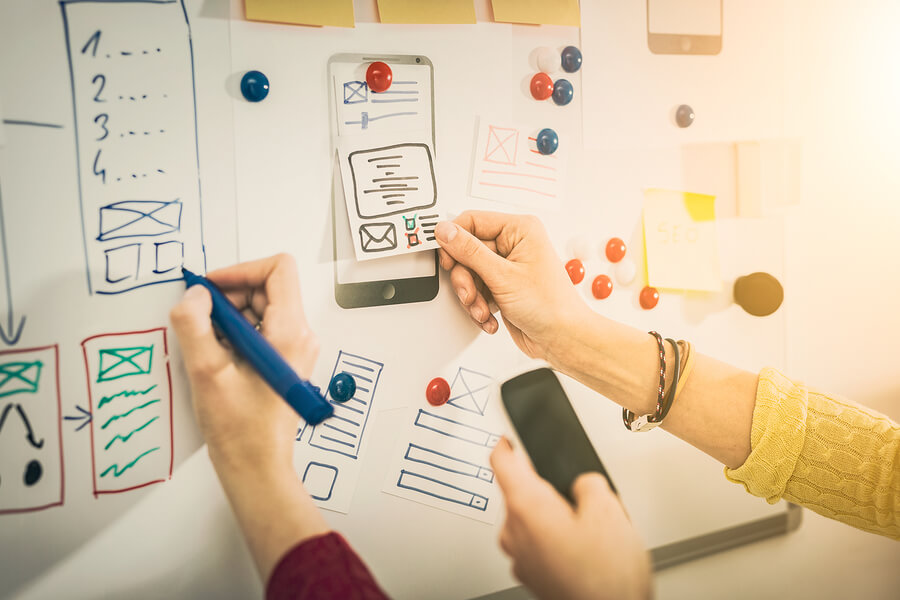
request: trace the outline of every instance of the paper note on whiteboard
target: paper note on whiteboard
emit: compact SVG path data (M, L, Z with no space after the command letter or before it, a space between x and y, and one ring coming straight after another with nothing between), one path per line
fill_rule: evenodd
M643 217L648 283L655 288L707 291L717 291L721 290L716 228L714 196L675 191L650 189L644 191L644 204Z
M245 0L245 15L247 20L319 26L326 26L355 27L353 0Z
M489 460L490 452L499 440L504 427L497 400L492 398L494 386L490 376L460 366L452 381L449 401L441 407L413 408L409 414L409 428L401 435L382 491L439 509L491 524L495 522L499 513L500 494Z
M407 133L394 135L343 136L339 141L338 152L349 220L357 259L364 260L434 249L438 247L433 231L440 218L438 203L438 190L435 176L433 147L429 138L423 134Z
M472 0L441 0L437 1L407 0L378 0L378 10L381 23L425 24L476 24L476 16Z
M492 7L495 21L500 22L572 26L579 27L580 21L579 0L492 0Z
M512 125L481 118L479 123L470 193L475 197L509 203L532 208L553 208L561 206L565 188L565 161L566 151L563 143L552 155L543 155L536 149L536 135L540 129Z

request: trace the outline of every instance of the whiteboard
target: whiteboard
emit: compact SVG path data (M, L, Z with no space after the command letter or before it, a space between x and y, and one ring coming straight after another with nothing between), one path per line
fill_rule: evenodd
M678 189L686 185L686 158L680 148L581 150L581 76L572 77L576 100L566 107L534 103L527 94L535 47L578 44L577 31L564 28L516 28L501 24L413 27L358 24L354 30L299 28L227 19L227 6L209 1L187 2L196 62L199 136L203 198L216 198L209 216L203 203L208 267L233 262L236 246L244 260L288 250L298 259L304 304L322 345L313 381L321 385L349 353L381 366L356 486L347 514L325 511L327 521L351 541L388 592L399 598L474 597L516 585L496 542L498 527L382 492L402 432L422 404L425 384L436 375L451 380L461 367L497 376L525 362L502 329L497 336L477 335L444 280L438 298L429 303L344 311L334 303L330 213L331 171L326 64L338 52L417 53L434 63L437 171L449 212L475 207L515 211L519 208L468 197L468 179L478 116L499 114L529 125L551 123L571 150L566 202L540 212L562 256L574 235L589 235L597 247L616 234L632 248L640 247L640 189L651 186ZM65 505L29 515L0 516L2 546L23 548L22 554L2 566L4 594L25 585L20 597L37 598L62 592L74 597L167 596L257 596L262 590L220 488L189 419L189 400L174 345L171 350L174 459L172 480L124 493L93 497L89 443L65 429L68 492ZM13 259L11 273L30 313L23 343L60 340L63 415L88 399L80 340L99 333L165 326L165 309L177 299L178 285L161 285L141 293L141 306L160 307L153 315L124 306L129 293L103 298L86 294L73 138L47 151L48 142L17 142L31 148L8 167L15 128L6 127L9 139L2 155L4 200L27 190L32 181L7 188L7 171L30 172L54 163L53 178L40 195L48 209L70 199L58 221L58 240L67 244L64 267L45 256L40 274ZM653 548L785 511L783 506L770 506L724 480L719 464L661 431L634 436L623 429L618 407L568 379L565 386L645 542ZM638 327L692 340L698 349L748 369L784 365L784 309L764 321L751 318L721 295L666 294L654 312L637 308L637 282L598 304L584 285L581 290L594 309ZM52 91L29 103L3 89L3 113L53 119L65 127L40 135L65 134L73 118L58 6L52 2L29 7L21 0L14 10L41 26L52 68L38 83ZM783 278L783 232L778 220L722 220L718 223L724 280L759 269ZM268 99L258 105L244 102L236 91L240 75L249 68L264 71L272 84ZM73 297L85 318L76 323L51 317L60 311L52 298ZM589 275L607 268L597 253L586 265ZM5 59L0 64L3 75L21 67ZM6 222L34 216L23 208ZM10 254L28 241L22 236L10 246ZM47 113L21 112L47 103ZM241 15L240 2L233 1L230 14Z

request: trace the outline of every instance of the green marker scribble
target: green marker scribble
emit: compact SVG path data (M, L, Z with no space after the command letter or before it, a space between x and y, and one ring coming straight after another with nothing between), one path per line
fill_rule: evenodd
M120 469L119 468L117 463L112 465L102 472L100 476L101 478L106 476L112 470L114 477L119 477L138 462L143 457L161 448L155 447L144 452L139 455L133 460Z
M143 391L137 390L132 391L130 390L125 390L116 394L109 396L102 397L97 408L98 410L117 397L129 397L139 395L145 395L158 386L155 384Z
M28 393L33 394L38 392L38 388L43 362L39 360L37 361L25 362L19 361L0 364L0 397L21 393ZM33 369L32 373L28 372Z
M159 415L151 419L142 425L132 431L126 435L122 436L121 434L118 434L112 438L108 444L104 448L104 450L108 450L110 447L117 439L122 441L123 443L128 441L131 437L131 436L145 428L155 421L159 419Z
M132 413L136 411L144 408L153 404L160 402L160 399L155 399L136 407L124 413L112 416L101 427L101 429L105 429L109 425L116 420L126 417Z

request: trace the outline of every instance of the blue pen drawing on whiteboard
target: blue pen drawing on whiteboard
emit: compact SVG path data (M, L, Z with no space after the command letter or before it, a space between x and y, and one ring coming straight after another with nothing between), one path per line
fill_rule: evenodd
M313 499L321 501L327 501L331 499L339 472L338 468L332 465L313 461L310 461L305 468L302 479L305 488Z
M436 499L442 500L483 511L488 508L488 498L484 496L454 485L429 477L405 470L401 470L397 483L397 487L421 493Z
M346 456L354 459L358 458L362 440L372 408L379 379L383 368L383 364L361 356L340 351L330 378L339 373L345 373L353 377L356 383L356 392L353 397L342 403L334 401L327 391L325 397L334 407L334 414L329 420L314 427L309 442L311 446Z
M451 419L433 414L420 408L415 421L415 426L430 430L442 435L481 446L492 447L499 441L500 435Z
M493 482L494 476L492 469L476 463L412 443L410 443L404 456L406 460L431 466L449 472L463 475L488 482Z
M71 86L77 169L88 291L93 294L118 294L146 286L181 281L181 269L186 259L205 266L197 128L195 73L191 26L182 0L106 0L99 2L60 0Z
M491 394L493 379L489 376L463 367L459 367L451 385L450 397L448 404L457 408L478 414L483 416Z
M412 111L398 112L385 114L372 117L370 117L368 111L361 111L360 120L355 120L345 121L345 125L360 125L363 130L368 129L369 123L381 119L404 116L414 116L419 113Z
M394 81L389 89L383 92L373 93L372 103L417 103L419 100L419 93L418 89L402 89L398 87L408 85L415 86L419 83L416 81Z

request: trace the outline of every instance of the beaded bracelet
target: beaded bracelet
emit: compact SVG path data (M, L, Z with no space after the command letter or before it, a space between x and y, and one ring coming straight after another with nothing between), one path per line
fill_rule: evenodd
M666 371L665 349L664 342L661 335L655 331L651 331L648 333L656 339L659 353L659 382L656 409L655 413L642 415L638 417L628 409L624 408L622 414L625 427L633 432L649 431L659 424L659 420L662 414L662 409L664 402L665 379Z

